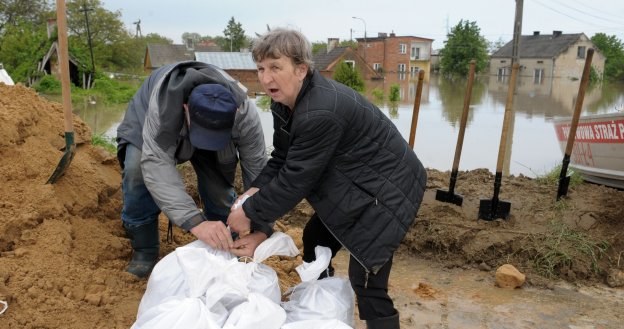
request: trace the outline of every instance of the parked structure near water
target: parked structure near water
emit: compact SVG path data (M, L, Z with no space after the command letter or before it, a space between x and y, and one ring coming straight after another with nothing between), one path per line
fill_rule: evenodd
M581 79L586 53L589 48L596 49L592 61L592 67L601 77L604 71L605 56L598 51L593 43L584 33L564 34L560 31L555 31L550 35L542 35L538 30L531 35L524 35L520 37L518 49L520 69L519 76L526 76L533 77L535 83L540 84L546 78L558 78ZM511 72L511 65L513 45L513 39L491 55L489 74L501 77L509 76Z

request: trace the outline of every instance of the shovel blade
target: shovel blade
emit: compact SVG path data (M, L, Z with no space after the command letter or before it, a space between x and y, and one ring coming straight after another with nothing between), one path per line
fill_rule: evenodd
M54 184L64 173L69 166L75 154L76 149L76 145L74 144L74 140L73 133L66 132L65 136L66 144L65 151L62 158L60 159L59 163L50 177L46 183L47 184Z
M456 194L453 193L449 191L441 190L437 190L436 195L436 200L439 201L450 203L460 206L462 206L463 200L463 196Z
M567 193L570 181L570 176L566 176L564 177L559 179L559 183L557 195L557 200L560 200L561 197L567 195Z
M492 221L499 218L507 219L510 213L511 203L506 201L487 199L481 199L480 202L479 214L479 218L488 221Z

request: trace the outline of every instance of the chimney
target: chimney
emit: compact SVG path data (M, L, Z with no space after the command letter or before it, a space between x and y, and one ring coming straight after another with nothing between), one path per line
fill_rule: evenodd
M387 33L383 32L378 32L378 37L381 38L385 38L387 37Z
M186 41L186 45L185 43L187 50L194 50L194 43L192 38L187 38Z
M327 49L327 53L331 52L334 49L339 45L339 38L328 38Z
M553 37L555 37L555 38L561 35L562 33L562 31L558 30L554 30L553 33Z
M56 30L56 19L52 18L47 20L47 35L48 39L51 39L54 34Z
M540 31L534 31L533 34L533 36L539 36L540 35Z
M390 34L390 37L396 37L396 35L393 30Z

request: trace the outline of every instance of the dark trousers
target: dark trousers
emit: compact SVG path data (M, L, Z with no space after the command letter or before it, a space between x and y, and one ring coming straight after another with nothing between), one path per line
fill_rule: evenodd
M392 258L375 274L369 273L367 277L365 268L354 258L350 257L348 272L351 285L356 295L360 319L365 320L372 320L392 316L397 313L392 300L388 294L388 282L392 264ZM303 232L303 261L307 262L311 262L315 260L314 248L318 245L330 248L332 252L332 259L342 247L342 246L327 229L318 216L314 214L307 223Z

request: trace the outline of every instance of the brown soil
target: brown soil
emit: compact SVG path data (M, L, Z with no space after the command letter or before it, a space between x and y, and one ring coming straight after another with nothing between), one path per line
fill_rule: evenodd
M146 280L140 280L123 271L132 251L118 219L121 206L120 175L116 157L90 144L90 128L75 116L74 121L78 146L75 157L63 176L54 184L45 184L62 157L64 144L63 112L60 104L48 102L29 89L21 86L10 87L0 84L0 166L4 182L0 190L0 300L8 302L9 307L0 317L1 328L129 328L134 321L138 305L146 286ZM504 177L500 198L511 203L511 214L508 220L487 221L477 220L480 199L492 199L493 175L485 169L459 173L456 191L465 197L462 207L435 200L436 189L448 189L449 174L429 169L428 191L418 217L399 251L402 255L439 262L447 267L476 268L489 271L508 262L527 274L529 285L546 286L555 278L578 284L608 283L619 286L622 277L620 256L624 248L624 192L598 185L584 184L572 187L564 201L555 202L556 184L544 184L526 177ZM300 248L301 229L313 210L303 202L277 223L277 229L291 234ZM301 259L274 258L268 262L278 270L283 288L298 282L294 269ZM172 244L166 241L167 220L163 217L161 221L161 257L194 239L176 228ZM418 285L413 292L424 299L437 293L431 286Z

